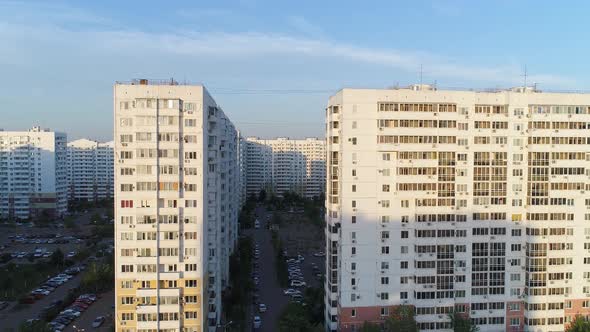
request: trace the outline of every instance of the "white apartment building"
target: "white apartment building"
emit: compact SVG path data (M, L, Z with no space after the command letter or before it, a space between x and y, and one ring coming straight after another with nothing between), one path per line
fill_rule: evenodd
M67 143L68 161L68 199L73 200L93 201L113 198L114 177L113 173L114 161L114 141L103 143L86 139L80 139Z
M229 257L237 241L240 180L238 161L238 135L236 129L202 85L180 85L173 81L138 80L127 83L118 83L114 85L115 141L116 297L116 330L123 332L147 332L156 331L173 332L214 331L221 322L221 293L228 283Z
M382 322L397 305L413 306L421 330L450 331L448 313L454 310L467 314L484 331L561 331L576 314L590 316L590 110L590 95L573 93L546 93L527 88L481 92L471 91L440 91L425 85L399 89L343 89L330 98L326 111L328 149L327 220L326 326L331 331L358 331L364 321Z
M325 141L317 138L310 138L295 140L286 138L268 139L260 139L256 137L247 137L246 142L246 195L257 195L261 189L281 195L285 192L292 191L308 198L319 196L324 192L326 171L325 164Z
M34 219L43 215L50 217L58 217L67 212L67 186L66 161L67 157L66 146L67 138L65 133L54 132L38 127L34 127L27 131L0 131L0 217L15 220Z

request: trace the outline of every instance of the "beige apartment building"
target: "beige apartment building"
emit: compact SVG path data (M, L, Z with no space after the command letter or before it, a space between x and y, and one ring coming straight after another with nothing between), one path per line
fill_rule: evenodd
M421 330L451 331L448 313L456 311L466 314L484 331L562 331L575 315L590 316L590 95L575 93L547 93L528 88L488 91L442 91L423 84L399 89L343 89L330 98L326 111L327 145L326 251L327 255L326 292L326 326L329 331L358 331L364 321L382 322L396 306L407 305L413 307Z
M234 126L202 85L180 85L174 81L138 80L126 83L116 83L114 87L115 141L116 301L116 330L122 332L150 332L154 331L175 332L215 331L221 320L221 295L228 282L228 258L237 242L237 220L239 205L240 178L237 153L238 135Z

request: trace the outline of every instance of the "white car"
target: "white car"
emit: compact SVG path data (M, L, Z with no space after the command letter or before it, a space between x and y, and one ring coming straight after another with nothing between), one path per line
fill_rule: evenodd
M101 326L105 320L105 317L103 316L97 316L93 322L92 321L92 326L93 328L97 328Z
M306 283L304 281L296 280L292 280L291 283L291 287L302 287L306 286Z
M283 291L284 295L289 295L298 294L302 293L300 291L295 289L290 288L288 289L287 289Z
M81 314L80 312L72 309L66 309L59 314L62 315L70 315L75 317L79 317Z
M260 316L254 316L253 323L254 330L255 329L257 329L261 327L262 322Z
M259 312L263 313L267 311L267 308L265 304L261 303L259 305Z

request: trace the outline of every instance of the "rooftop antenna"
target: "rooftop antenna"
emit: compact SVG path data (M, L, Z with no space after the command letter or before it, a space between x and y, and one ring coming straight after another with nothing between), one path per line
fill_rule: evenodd
M527 79L528 75L526 63L524 67L524 72L522 76L523 76L524 80L524 88L528 87L527 86Z
M419 79L420 86L422 86L423 72L423 66L424 65L420 64L420 68Z

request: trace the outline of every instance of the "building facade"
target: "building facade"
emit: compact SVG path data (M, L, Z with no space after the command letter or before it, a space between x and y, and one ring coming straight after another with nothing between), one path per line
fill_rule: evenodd
M246 166L246 195L257 195L263 188L268 192L272 192L280 196L285 192L292 191L308 198L318 197L324 192L325 184L325 141L317 138L310 138L299 140L294 140L286 138L268 139L261 139L249 136L246 140Z
M59 217L67 212L67 154L66 147L67 137L65 133L54 132L34 126L30 131L0 131L0 217L13 220L34 219L40 217Z
M114 161L114 142L110 142L102 143L86 139L80 139L67 143L68 159L68 199L73 200L94 201L107 199L111 199L113 195L114 177L113 173Z
M140 80L127 83L117 83L114 88L115 128L115 203L116 235L116 331L133 332L164 331L168 332L201 331L214 331L221 322L221 293L228 283L229 265L228 259L236 244L239 201L238 135L236 129L203 86L193 85L180 85L173 81L157 81Z
M575 315L590 315L590 141L590 94L542 93L529 88L482 92L468 91L439 91L428 86L413 86L406 89L343 89L330 98L326 111L328 170L326 209L327 268L326 275L326 326L329 331L358 331L364 321L380 323L399 305L412 306L421 330L451 331L448 313L454 311L467 315L484 331L562 331Z

